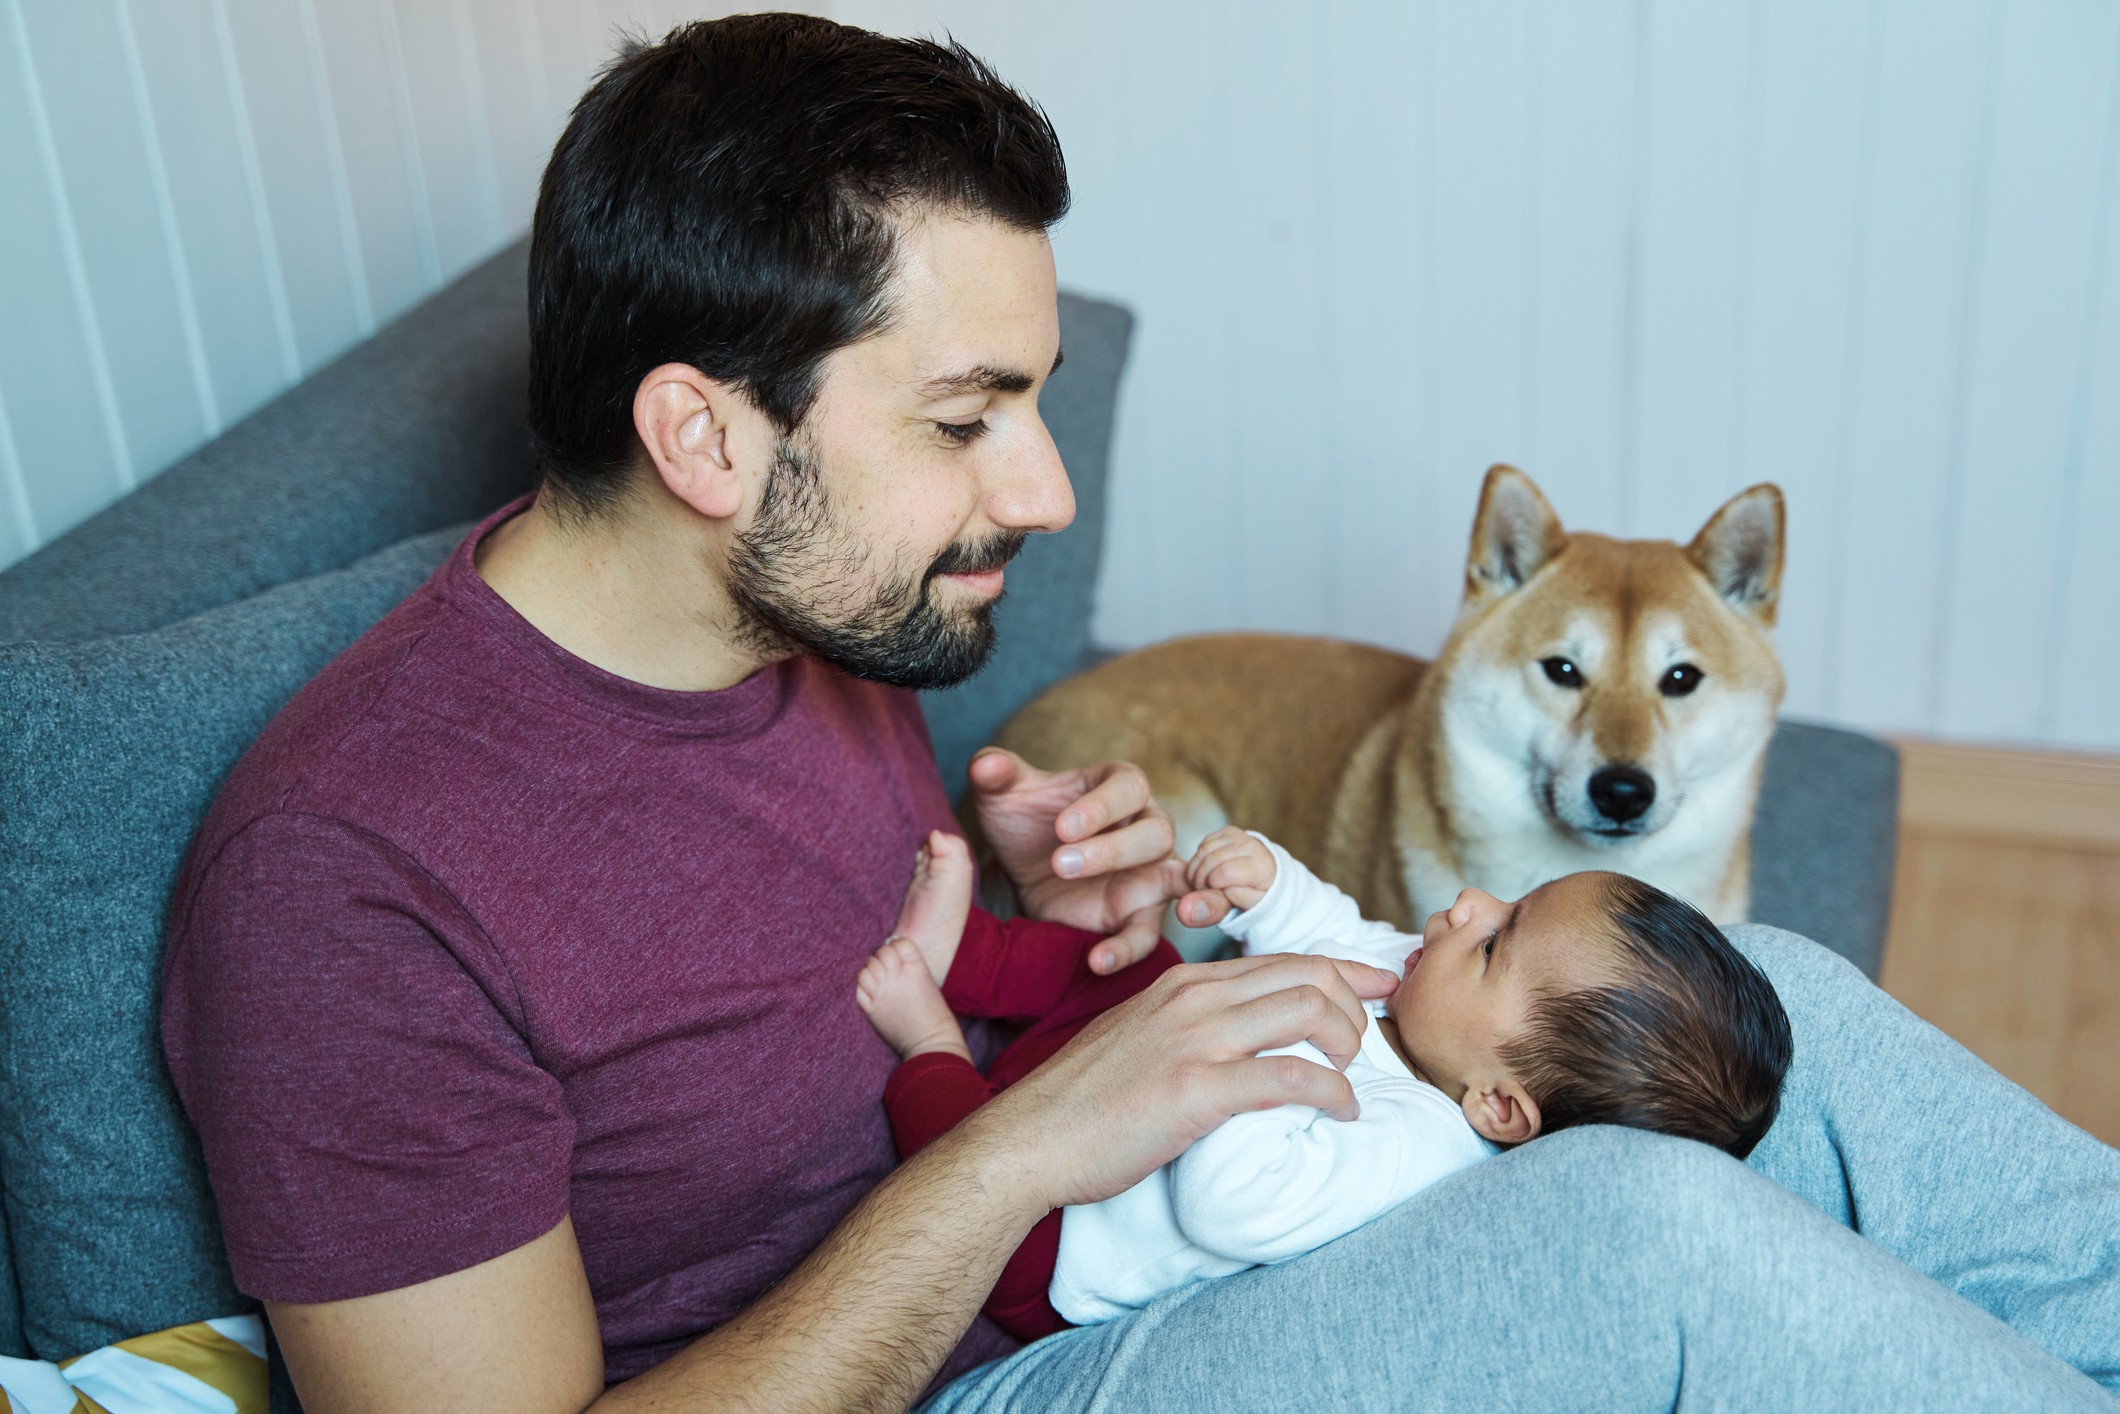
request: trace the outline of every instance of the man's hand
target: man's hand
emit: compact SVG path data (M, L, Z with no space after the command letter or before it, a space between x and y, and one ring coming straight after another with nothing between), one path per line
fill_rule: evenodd
M1098 973L1111 973L1146 956L1159 938L1164 905L1186 892L1183 863L1170 856L1175 836L1169 813L1154 801L1145 775L1137 767L1119 762L1059 773L1041 771L1005 749L988 747L973 758L968 773L980 828L1030 916L1112 935L1090 951L1090 967Z
M1308 1040L1342 1069L1357 1051L1368 1021L1361 1000L1389 995L1399 980L1388 972L1344 960L1286 954L1175 967L1137 996L1095 1020L1055 1056L974 1114L959 1130L976 1129L1020 1156L1008 1168L1041 1187L1041 1201L1052 1207L1100 1201L1128 1188L1234 1114L1292 1103L1311 1105L1343 1121L1359 1112L1350 1086L1341 1073L1292 1056L1261 1057L1256 1053Z

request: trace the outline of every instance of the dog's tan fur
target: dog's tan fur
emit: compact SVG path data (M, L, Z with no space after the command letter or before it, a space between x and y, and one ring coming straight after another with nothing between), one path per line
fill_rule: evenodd
M1634 874L1689 899L1722 923L1744 918L1749 898L1749 829L1761 766L1783 685L1770 639L1782 562L1783 510L1778 488L1756 485L1725 504L1688 546L1565 533L1541 493L1520 471L1497 465L1483 485L1459 619L1434 664L1362 644L1272 635L1186 637L1120 657L1057 685L1019 711L996 739L1038 765L1054 769L1122 758L1139 764L1177 822L1181 853L1224 822L1262 830L1356 898L1366 913L1413 931L1469 884L1512 898L1558 875L1596 867ZM1578 782L1611 764L1640 766L1657 780L1659 798L1637 834L1611 839ZM1665 696L1658 679L1681 661L1705 673L1691 695ZM1556 686L1541 663L1557 656L1577 664L1582 687Z

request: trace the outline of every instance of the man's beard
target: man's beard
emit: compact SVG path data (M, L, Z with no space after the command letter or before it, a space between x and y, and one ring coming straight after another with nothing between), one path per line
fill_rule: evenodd
M993 609L999 598L950 613L936 603L931 586L937 575L980 572L1001 567L1019 552L1026 538L1022 532L1000 533L975 543L952 545L917 578L901 571L863 595L871 552L833 519L815 454L785 437L778 443L756 523L736 538L729 560L729 586L744 641L764 653L809 652L854 676L914 689L946 688L970 678L984 666L994 647Z

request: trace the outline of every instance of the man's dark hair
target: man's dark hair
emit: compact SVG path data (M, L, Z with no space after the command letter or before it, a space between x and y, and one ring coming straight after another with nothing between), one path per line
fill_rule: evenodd
M682 362L741 391L786 435L801 423L815 398L822 359L884 327L899 214L925 206L1041 231L1064 215L1070 195L1059 141L1044 113L959 45L887 37L806 15L762 14L691 23L613 60L577 104L543 176L533 227L529 277L531 350L530 429L539 476L574 510L593 512L611 504L636 460L631 405L641 377L664 362Z
M1540 1109L1542 1134L1584 1124L1624 1125L1702 1141L1744 1159L1772 1125L1793 1048L1788 1018L1770 982L1699 910L1640 880L1613 874L1605 902L1618 953L1618 981L1602 986L1547 993L1533 1001L1526 1030L1498 1051Z

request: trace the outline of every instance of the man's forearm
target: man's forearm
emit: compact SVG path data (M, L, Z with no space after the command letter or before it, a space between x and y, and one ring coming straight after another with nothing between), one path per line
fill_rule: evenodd
M1026 1186L1010 1180L1010 1153L978 1116L928 1147L871 1192L801 1266L741 1315L649 1372L611 1390L593 1407L597 1410L903 1410L918 1395L966 1330L1010 1254L1044 1210Z

